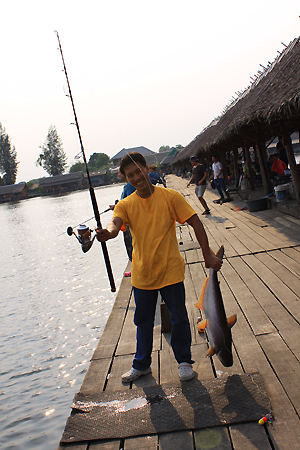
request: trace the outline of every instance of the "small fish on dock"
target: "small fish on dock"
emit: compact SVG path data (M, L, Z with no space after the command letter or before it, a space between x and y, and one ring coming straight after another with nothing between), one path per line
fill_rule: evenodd
M207 355L211 357L216 354L221 362L225 367L229 367L233 365L232 345L231 327L235 324L237 317L235 314L228 318L226 318L225 310L218 280L217 272L210 268L209 270L209 274L203 286L199 301L194 305L199 309L203 310L205 314L205 319L199 322L197 326L199 333L203 332L206 327L210 345ZM224 257L224 246L221 246L216 255L221 259Z

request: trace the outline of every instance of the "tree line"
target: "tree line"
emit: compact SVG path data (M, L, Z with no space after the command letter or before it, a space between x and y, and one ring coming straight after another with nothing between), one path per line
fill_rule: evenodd
M67 170L67 156L63 148L62 140L58 134L55 126L51 125L48 130L47 136L45 142L39 147L41 151L36 161L36 165L41 167L46 171L49 176L61 175ZM1 123L0 124L0 186L3 185L15 184L18 170L17 152L12 144L10 139ZM108 167L110 157L104 153L93 153L90 157L88 163L88 168L90 172L97 171ZM69 168L69 173L81 171L86 172L86 167L84 163L78 161ZM159 148L159 152L171 150L170 146L164 145ZM179 150L184 147L178 144L175 148Z

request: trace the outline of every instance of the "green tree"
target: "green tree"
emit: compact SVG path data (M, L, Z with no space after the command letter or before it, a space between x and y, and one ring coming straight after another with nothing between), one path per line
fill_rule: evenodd
M51 125L49 128L46 140L43 145L38 148L42 148L42 152L36 162L36 166L40 166L51 176L60 175L64 173L66 169L67 163L67 157L62 147L62 143L61 139L57 133L56 127Z
M85 173L86 172L86 168L85 164L80 162L77 162L71 166L69 170L69 173L79 172L81 171Z
M168 145L164 146L162 146L159 148L159 152L164 152L170 150L170 146Z
M177 144L175 148L179 150L180 150L184 148L181 144Z
M2 175L2 183L9 185L15 183L18 169L17 154L15 150L15 147L11 144L9 136L5 133L5 129L0 122L0 172Z
M107 165L109 160L110 159L108 155L104 153L93 153L90 157L88 163L88 165L89 169L94 170L98 170Z

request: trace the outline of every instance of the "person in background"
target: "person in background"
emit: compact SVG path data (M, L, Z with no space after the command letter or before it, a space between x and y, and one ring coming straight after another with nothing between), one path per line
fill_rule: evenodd
M209 209L207 204L203 197L206 187L206 182L207 172L202 164L199 164L199 162L196 156L191 156L190 161L193 167L192 170L192 176L190 180L187 185L188 188L193 181L195 182L195 193L204 209L203 215L211 214L210 213L210 209Z
M212 166L212 170L213 172L212 177L214 180L215 186L217 189L220 196L220 199L217 201L222 204L224 200L224 196L223 191L228 199L230 198L226 191L225 183L224 178L223 168L221 163L216 155L215 154L212 158L212 162L213 162Z
M279 155L278 154L274 154L273 157L273 161L271 169L271 173L278 176L283 175L285 170L287 169L287 165L282 161L279 159Z
M126 228L126 229L122 230L125 232L123 234L125 247L126 249L129 260L132 261L132 238L130 230L128 224ZM126 179L124 175L119 170L118 174L118 178L124 182L128 182L124 185L123 190L121 196L121 200L127 197L133 193L136 189L136 188L131 185ZM131 276L131 271L123 273L126 277ZM116 205L109 205L110 209L113 211Z
M132 281L135 303L134 322L137 328L136 339L136 350L131 369L122 375L122 382L130 382L151 372L151 358L153 342L153 330L158 293L159 291L170 312L172 325L171 344L179 369L179 379L186 382L195 376L192 365L194 362L191 358L191 331L185 304L185 291L183 281L185 277L185 262L179 250L175 227L176 221L182 224L186 222L193 228L201 248L206 266L218 271L221 267L223 261L211 253L206 232L194 209L190 206L182 195L173 189L162 189L151 184L148 174L148 167L144 157L140 153L132 152L121 158L120 171L136 189L134 193L121 201L115 206L113 218L106 228L96 229L97 239L102 242L115 238L118 234L122 226L129 224L133 238Z
M166 188L165 183L158 173L156 171L156 167L154 164L149 166L149 178L152 184L155 185L158 183L163 184Z

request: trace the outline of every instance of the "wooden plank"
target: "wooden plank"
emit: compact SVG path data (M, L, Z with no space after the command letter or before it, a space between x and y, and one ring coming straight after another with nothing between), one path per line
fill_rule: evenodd
M194 285L190 270L191 265L186 267L185 276L185 281L186 303L186 307L190 323L192 338L192 344L195 344L197 341L197 332L195 326L197 322L197 316L198 318L197 310L194 305L198 301ZM198 264L194 264L196 265L191 266L198 266Z
M276 331L265 312L258 303L246 284L243 281L230 263L231 259L223 262L223 265L221 270L221 274L224 278L229 286L245 316L250 324L253 330L256 335L261 334L268 333ZM238 264L238 259L234 258L236 266ZM222 291L222 281L219 285Z
M277 333L266 335L257 337L257 339L268 359L280 382L284 389L297 412L300 416L300 395L299 384L300 362L295 357Z
M133 296L132 296L125 322L122 331L116 352L116 356L128 354L135 354L136 350L136 327L134 323L135 304ZM159 350L161 345L161 331L160 308L161 297L159 293L156 307L156 311L154 327L153 332L153 351Z
M258 227L248 221L245 223L243 215L237 216L232 213L230 217L235 224L237 228L231 230L233 234L237 234L237 229L240 237L242 232L242 238L240 238L243 243L248 247L251 252L255 252L265 250L270 250L274 248L274 244L268 241L264 236L265 232L263 228ZM226 214L226 211L223 213ZM256 247L254 244L255 241ZM251 244L251 240L253 241Z
M216 427L214 428L210 428L194 431L195 448L200 450L205 448L208 449L210 448L214 450L231 450L233 449L229 435L226 427Z
M234 327L234 341L236 349L243 366L246 373L259 372L264 380L265 388L270 399L272 410L276 419L272 427L268 427L274 447L278 450L290 450L298 446L300 438L300 421L291 403L263 352L255 337L249 327L243 315L240 315L237 322Z
M299 322L300 319L300 315L299 298L281 281L279 277L275 274L258 259L256 254L253 258L251 255L246 255L242 257L242 258L255 273L257 277L261 279L263 282L270 290L273 294L287 309Z
M106 391L110 391L123 390L130 389L131 386L130 383L122 383L121 377L123 373L127 372L132 367L133 355L124 355L122 356L114 357L106 388Z
M255 214L248 212L250 211L245 210L243 213L251 223L252 223L259 227L268 227L269 225L267 221L263 220L254 213Z
M270 256L283 266L295 276L299 278L300 278L300 257L298 262L291 258L288 254L284 252L284 248L283 250L276 250L268 253L269 255ZM288 250L294 250L292 249L285 249Z
M297 295L300 299L300 282L299 278L292 273L285 267L270 256L269 254L264 253L256 255L257 259L261 262L266 266L284 283L289 287L289 289L293 291L295 295Z
M192 432L186 431L178 431L178 432L162 434L159 437L159 450L194 450L194 445Z
M281 233L280 234L284 236L283 239L287 241L291 246L295 245L299 245L299 229L294 230L290 227L287 226L288 222L284 220L283 216L285 216L284 214L280 214L276 211L269 210L267 214L268 219L271 223L274 230L278 230L276 231ZM266 212L262 211L262 218L266 217ZM271 233L272 229L270 226L270 231Z
M132 296L131 300L126 317L116 351L116 356L128 354L135 354L136 348L136 327L134 324L134 320L135 304Z
M179 382L178 371L178 364L175 358L168 338L163 337L163 348L160 354L160 384L171 382ZM206 358L206 354L208 349L206 342L202 343L203 344L192 345L191 350L192 354L192 358L195 362L193 366L194 371L198 374L199 379L208 379L214 378L212 367L209 358Z
M300 252L296 250L298 249L296 248L284 248L286 249L282 249L282 252L288 256L292 259L297 263L300 264Z
M159 436L156 435L152 436L148 436L126 439L124 443L124 450L157 450L158 448L158 437Z
M101 441L97 443L90 443L88 449L89 450L119 450L120 448L120 440L111 440L109 441Z
M125 318L132 293L131 278L129 277L123 277L119 291L112 310L98 344L92 357L92 360L110 357L113 355L121 334L122 330L123 323Z
M295 232L282 226L280 229L284 232L278 232L274 227L274 221L272 217L268 217L271 222L267 228L263 228L256 225L250 220L244 212L239 212L238 216L237 214L228 209L228 204L223 204L224 208L227 209L227 215L231 218L235 217L237 219L242 223L246 225L256 233L260 235L264 240L270 242L271 246L262 246L267 250L271 250L273 245L273 248L279 248L285 246L295 245L296 242L299 242L299 239L295 240L291 239L290 234L292 233L295 238ZM247 234L245 228L244 230L241 225L240 228ZM289 234L285 237L287 229ZM260 241L261 245L264 241ZM232 220L235 224L237 223L233 220Z
M185 252L185 258L186 264L190 264L195 263L199 261L199 258L198 253L196 249L194 249Z
M86 443L82 443L84 444L75 444L77 445L71 444L66 444L60 445L59 443L57 450L65 450L63 449L72 450L88 450L88 444ZM115 449L110 449L113 450Z
M229 429L234 449L253 450L272 450L272 448L269 441L264 427L260 426L256 423L250 423L246 424L241 424L229 427Z
M249 266L242 261L234 258L229 261L242 278L252 293L282 337L291 350L293 351L300 361L300 347L298 343L300 342L300 326L294 318L285 308L271 292L263 282L257 277L255 275ZM255 255L250 257L254 259Z
M87 372L80 388L80 392L85 394L89 394L92 392L100 392L104 390L105 385L111 363L111 359L107 359L95 360L91 361Z
M277 222L281 224L285 227L291 228L293 230L297 232L299 231L299 226L300 222L298 219L294 219L298 222L296 223L292 222L286 218L288 217L288 216L284 214L282 216L278 216L273 219L277 221Z

